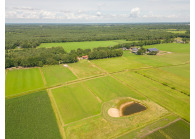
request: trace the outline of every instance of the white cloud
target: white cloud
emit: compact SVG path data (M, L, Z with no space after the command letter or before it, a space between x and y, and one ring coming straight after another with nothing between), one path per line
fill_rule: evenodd
M137 8L133 8L130 13L130 17L135 18L139 17L140 15L140 8L136 7Z
M96 12L97 17L98 16L101 16L102 14L102 13L98 11L99 12Z

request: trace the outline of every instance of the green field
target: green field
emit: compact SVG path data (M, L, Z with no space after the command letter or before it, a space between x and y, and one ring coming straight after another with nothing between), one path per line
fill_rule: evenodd
M82 78L96 75L100 74L104 73L103 72L92 64L87 60L80 60L80 61L76 63L68 64L71 70L80 78Z
M119 97L130 97L141 100L145 98L129 88L116 80L113 78L109 76L104 77L95 79L89 80L85 82L88 87L104 101L107 101L118 98Z
M143 46L146 48L156 48L160 50L161 51L172 52L168 54L154 56L150 55L136 55L128 52L131 52L129 51L124 51L124 53L122 57L121 57L106 59L93 60L90 62L92 62L101 68L107 71L108 72L115 72L127 69L136 69L148 67L153 66L153 67L168 66L180 64L182 64L190 61L190 45L188 44L183 44L170 43L166 44L162 44Z
M113 40L111 41L93 41L77 42L73 42L57 43L43 43L37 48L44 47L48 48L50 47L54 47L61 46L63 47L65 51L70 52L71 50L75 50L79 48L84 49L91 49L99 47L105 47L112 46L116 45L120 43L127 43L131 41L119 40Z
M44 75L46 82L46 86L50 86L58 84L65 83L65 82L77 79L77 77L68 69L70 68L65 67L62 65L55 65L53 66L45 66L41 68L42 71Z
M190 121L190 97L182 93L172 89L159 83L145 77L134 72L122 72L124 73L120 73L114 74L114 76L121 80L125 82L130 86L138 91L145 96L151 99L155 102L168 109L175 113L176 113L185 119L189 121Z
M161 138L166 138L168 137L174 139L189 139L190 137L190 127L189 123L184 122L186 121L180 120L168 126L153 133L148 135L149 136L144 137L144 139L155 139L160 137Z
M138 73L142 73L141 74L150 78L161 83L162 83L166 84L165 83L169 86L174 88L188 95L190 94L190 79L186 78L182 76L180 76L184 73L185 75L186 73L181 70L177 67L176 69L175 67L176 72L180 72L180 75L177 74L174 74L174 70L173 72L169 72L161 69L155 69L143 70L139 70ZM184 66L186 66L185 64ZM182 67L181 65L180 67Z
M56 120L53 110L51 106L49 97L48 96L46 91L42 91L35 93L31 94L6 100L5 103L5 135L6 139L17 139L38 138L42 139L46 138L49 139L56 138L54 139L59 139L61 138Z
M39 68L30 68L32 69L27 69L13 70L9 70L6 76L5 87L5 96L13 95L24 92L37 89L39 88L43 88L44 86L43 80L40 72Z
M78 84L69 85L69 86L62 87L55 89L52 90L53 95L55 99L57 105L60 112L61 113L64 124L65 124L76 121L76 120L80 120L89 116L92 116L100 113L101 107L100 103L94 94L87 89L82 83L78 83Z

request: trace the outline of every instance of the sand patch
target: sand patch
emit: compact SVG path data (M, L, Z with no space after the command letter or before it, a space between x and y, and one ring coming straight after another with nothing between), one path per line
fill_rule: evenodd
M120 117L119 110L115 108L111 108L108 110L108 114L112 117Z

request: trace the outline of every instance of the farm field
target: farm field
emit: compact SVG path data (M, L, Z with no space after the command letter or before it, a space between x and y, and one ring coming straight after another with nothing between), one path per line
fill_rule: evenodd
M104 73L103 72L92 64L91 63L90 61L86 60L85 61L84 59L76 63L68 64L68 65L73 73L74 73L80 78L82 78L96 75L100 74Z
M166 108L179 115L183 118L189 121L190 121L190 97L182 93L163 85L134 72L122 72L124 73L120 73L114 74L115 77L122 81L126 83L130 86L135 89L139 92L145 96L149 98L155 102Z
M113 58L109 59L104 59L94 60L90 61L92 62L101 68L107 71L108 72L115 72L127 69L136 69L150 67L155 67L168 66L182 64L186 63L190 61L190 45L188 44L183 44L170 43L166 44L161 44L144 46L144 48L156 48L160 50L161 51L163 51L172 52L168 54L154 56L150 55L137 55L130 53L128 52L130 51L124 51L124 53L122 57Z
M77 79L77 77L68 69L70 68L65 67L62 65L56 65L52 66L45 66L41 68L42 71L45 79L46 81L46 86L50 86L62 83L73 80Z
M180 76L184 73L186 73L181 70L181 72L179 67L175 68L176 71L181 73L180 74L180 75L176 74L173 73L175 72L170 73L172 72L165 71L161 69L155 69L141 70L137 71L137 72L154 80L167 85L176 89L188 95L190 94L190 79ZM186 65L182 65L182 66L180 66L182 69L182 67L183 66L187 66Z
M94 94L89 91L82 83L77 83L79 84L75 84L58 88L52 90L52 93L54 97L59 110L62 116L62 117L64 124L67 124L74 121L79 120L80 120L89 116L92 116L100 113L101 107L100 103Z
M87 81L84 82L90 89L91 90L100 97L100 99L104 101L104 102L107 101L120 97L130 97L141 100L145 98L129 88L123 84L119 82L115 79L109 76L104 77L95 79L94 79Z
M99 47L105 47L112 46L116 45L120 43L127 43L131 41L119 40L113 40L111 41L93 41L77 42L73 42L57 43L42 43L38 48L44 47L46 48L53 47L62 46L66 52L70 52L71 50L75 50L79 48L83 49L87 49L89 48L91 49Z
M24 92L41 88L44 88L44 84L39 68L30 68L32 69L27 69L13 70L9 70L6 75L5 88L5 96L15 95L20 93Z
M5 103L5 135L7 139L25 139L30 137L31 138L51 138L60 139L61 137L53 110L51 106L50 100L46 91L40 91L42 92L38 92L18 97L6 100Z
M160 138L166 138L168 137L174 139L179 139L190 138L190 125L184 121L182 120L180 120L168 126L153 133L148 135L149 136L144 137L144 139L150 139L162 137Z

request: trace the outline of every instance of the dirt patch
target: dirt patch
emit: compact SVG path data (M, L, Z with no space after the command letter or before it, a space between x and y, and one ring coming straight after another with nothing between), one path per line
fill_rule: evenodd
M156 54L158 55L162 55L171 54L173 52L163 51L158 51L160 52Z
M120 117L119 110L116 108L111 108L108 110L108 114L112 117Z

